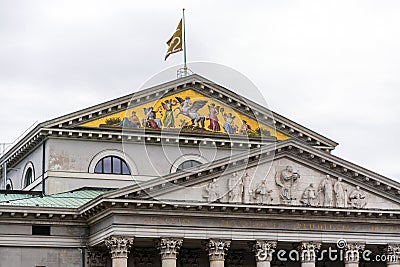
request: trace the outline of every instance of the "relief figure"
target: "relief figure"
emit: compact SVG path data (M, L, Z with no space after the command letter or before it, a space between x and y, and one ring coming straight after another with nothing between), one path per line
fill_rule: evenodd
M217 201L220 197L219 189L219 185L217 184L216 179L213 179L207 186L205 189L206 193L203 197L207 198L208 202L213 202Z
M321 192L323 193L323 197L322 206L327 207L332 207L333 205L333 185L331 177L328 175L326 175L326 178L321 181L319 188L319 192Z
M347 207L347 188L346 190L342 182L342 178L338 178L334 185L335 198L336 202L336 207Z
M310 184L304 191L301 198L300 202L307 206L318 206L317 195L318 197L316 189L314 188L314 184Z
M365 207L367 203L367 198L366 194L361 191L359 186L357 186L355 190L353 190L349 196L349 203L352 207L360 209Z
M273 200L271 196L272 190L269 190L267 184L267 183L265 178L260 184L258 184L254 190L254 194L253 197L256 204L267 204L265 205L271 204L272 200Z
M275 181L278 186L281 187L281 191L280 195L282 203L285 204L295 204L294 202L296 199L293 195L292 191L296 184L298 179L301 178L299 174L293 171L293 167L291 166L287 166L286 168L280 171L275 174Z
M242 203L243 189L243 183L242 178L238 176L236 172L229 178L228 183L228 191L229 189L228 198L229 196L228 202L231 203Z

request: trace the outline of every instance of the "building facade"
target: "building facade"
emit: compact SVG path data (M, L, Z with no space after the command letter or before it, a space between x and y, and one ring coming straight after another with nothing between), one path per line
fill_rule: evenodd
M139 266L187 267L204 266L308 266L400 266L400 183L332 155L337 143L198 75L191 75L39 124L1 157L3 191L0 196L0 266L99 266L128 267Z

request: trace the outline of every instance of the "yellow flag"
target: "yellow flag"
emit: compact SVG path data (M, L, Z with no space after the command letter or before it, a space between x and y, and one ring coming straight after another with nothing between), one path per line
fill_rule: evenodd
M182 37L182 19L181 19L175 32L167 42L168 48L165 58L165 60L167 59L169 55L175 53L179 52L183 50L182 45L183 38Z

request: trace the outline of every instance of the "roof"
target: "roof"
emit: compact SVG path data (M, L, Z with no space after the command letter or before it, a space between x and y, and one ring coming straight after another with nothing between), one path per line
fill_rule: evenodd
M0 194L0 206L15 206L38 207L67 208L78 208L83 205L101 195L112 191L112 189L87 189L79 189L74 191L56 194L44 196L20 193L21 194L10 193L12 194Z

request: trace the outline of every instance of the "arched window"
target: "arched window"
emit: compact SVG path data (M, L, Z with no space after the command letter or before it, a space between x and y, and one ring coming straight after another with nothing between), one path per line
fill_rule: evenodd
M98 161L94 169L95 174L96 173L111 174L130 175L131 173L129 168L125 161L119 157L115 156L107 156Z
M196 160L189 160L182 162L177 168L176 172L179 172L184 170L190 168L201 165L202 163Z
M34 180L33 169L32 167L28 167L26 170L24 177L24 187L26 187L31 184Z

